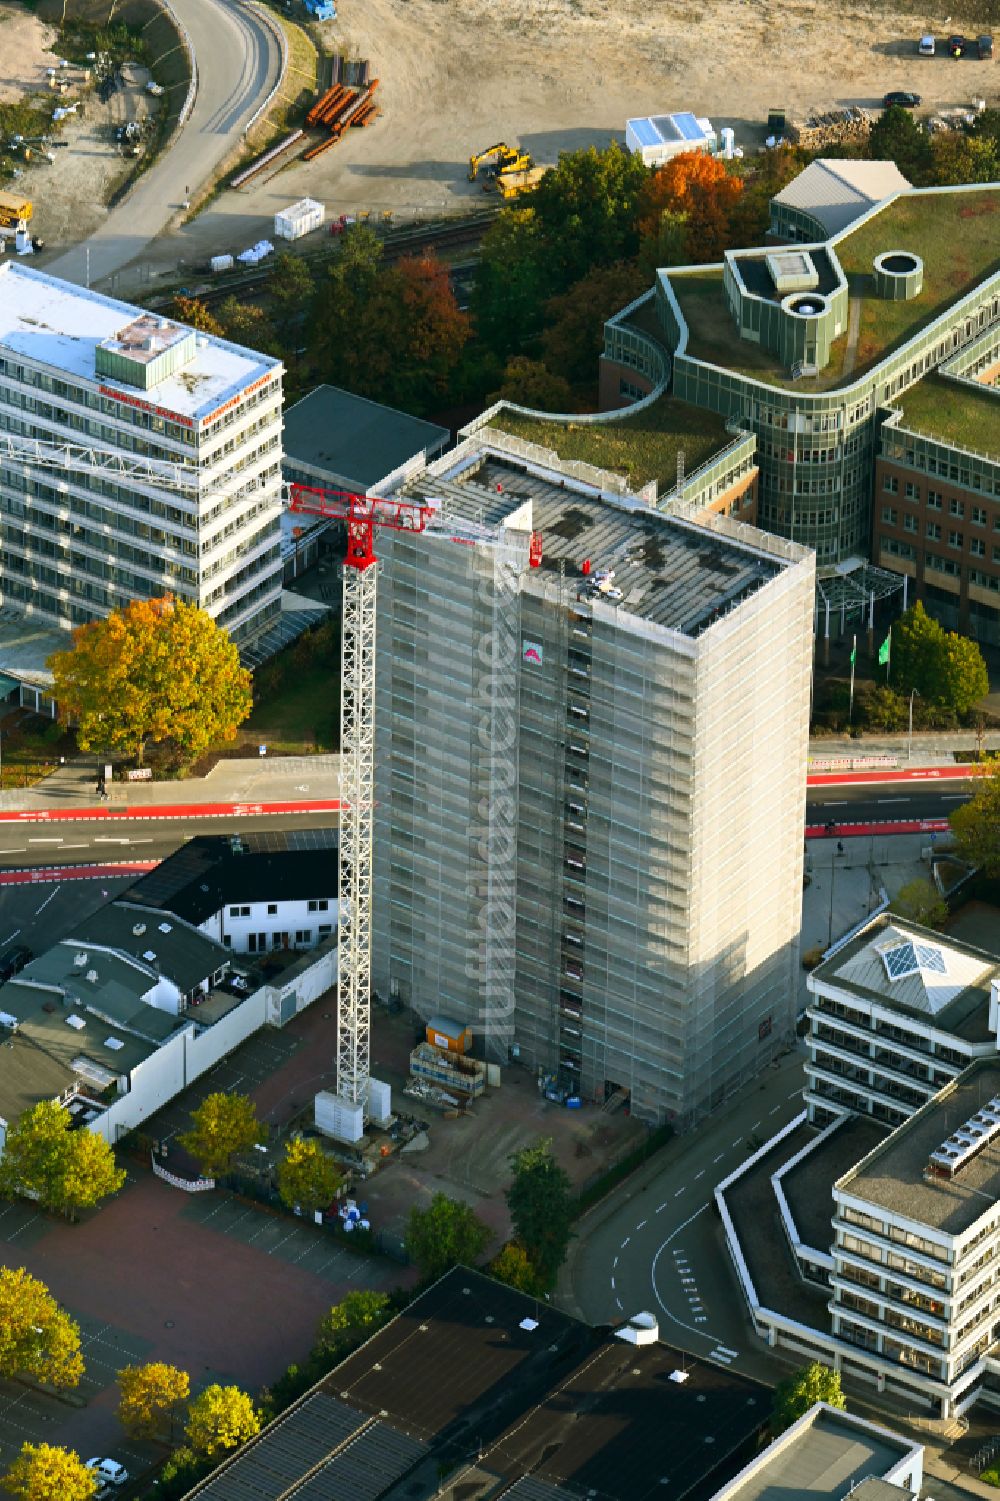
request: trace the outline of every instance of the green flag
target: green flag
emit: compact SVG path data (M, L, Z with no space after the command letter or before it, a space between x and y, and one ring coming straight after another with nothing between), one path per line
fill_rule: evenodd
M889 664L890 656L891 629L885 640L879 648L878 659L878 663L880 666Z
M850 656L850 663L852 667L855 665L857 652L856 641L855 637Z

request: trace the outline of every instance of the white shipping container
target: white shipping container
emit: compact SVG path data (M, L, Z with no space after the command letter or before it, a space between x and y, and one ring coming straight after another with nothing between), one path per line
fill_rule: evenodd
M274 236L293 241L320 227L324 223L325 213L324 205L307 197L276 213L274 219Z
M390 1121L392 1116L391 1099L391 1087L388 1083L369 1077L367 1090L368 1112L370 1120L378 1126L386 1126Z
M322 1091L314 1097L314 1118L317 1129L343 1143L355 1143L361 1140L363 1135L363 1106L361 1102L354 1104L328 1091Z
M231 269L234 264L234 257L230 254L212 256L210 263L211 272L215 273Z

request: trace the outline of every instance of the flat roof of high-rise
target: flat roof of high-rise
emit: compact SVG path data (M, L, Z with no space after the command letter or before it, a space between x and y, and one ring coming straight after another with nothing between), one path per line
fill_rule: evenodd
M430 534L459 520L493 527L531 501L531 527L541 535L543 551L540 575L550 578L561 573L578 595L618 607L624 626L629 615L694 638L797 561L794 548L785 556L766 549L767 539L760 533L761 549L698 523L660 512L636 500L604 498L568 477L561 481L514 461L484 451L482 462L446 479L439 474L424 473L409 484L407 493L437 500L441 507Z
M192 359L149 390L140 390L96 373L96 348L118 338L125 329L143 315L142 309L54 277L12 260L0 264L0 350L24 357L69 377L99 385L141 406L157 406L161 415L194 421L209 419L229 400L281 369L280 361L199 331ZM171 322L170 329L188 332L186 326Z
M792 1497L809 1497L811 1501L844 1501L861 1481L870 1478L881 1480L909 1458L918 1447L904 1438L850 1414L817 1403L794 1427L774 1440L735 1480L722 1487L711 1501L788 1501ZM892 1489L887 1493L902 1498L910 1495L910 1490Z

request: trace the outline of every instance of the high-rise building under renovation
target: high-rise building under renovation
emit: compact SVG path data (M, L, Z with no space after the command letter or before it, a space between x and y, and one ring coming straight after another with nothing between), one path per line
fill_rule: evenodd
M438 505L438 515L426 534L382 533L378 632L376 860L373 973L377 991L429 1016L447 1015L484 1033L488 1057L515 1058L556 1078L559 1088L601 1101L622 1092L640 1119L689 1121L770 1060L793 1027L800 910L814 572L812 552L726 519L692 520L658 513L634 497L607 498L556 469L516 463L491 444L488 430L469 439L406 488Z
M0 267L0 527L2 531L1 603L41 622L69 628L103 616L131 600L171 593L204 608L240 642L259 635L280 611L281 366L279 361L9 261Z

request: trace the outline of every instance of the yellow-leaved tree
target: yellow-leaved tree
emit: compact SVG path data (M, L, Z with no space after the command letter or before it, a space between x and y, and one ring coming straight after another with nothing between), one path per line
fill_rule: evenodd
M58 1388L70 1388L78 1385L84 1370L78 1326L58 1305L44 1284L23 1269L0 1268L0 1375L10 1378L20 1375L27 1375Z
M209 1386L190 1403L185 1433L189 1445L196 1453L211 1457L236 1447L260 1432L261 1422L249 1396L237 1387L214 1384Z
M173 1416L178 1404L189 1397L190 1380L187 1372L164 1362L152 1362L142 1366L128 1366L118 1372L117 1381L121 1391L118 1413L123 1427L129 1435L138 1438L153 1438L170 1433Z
M75 1451L42 1443L36 1445L26 1442L15 1460L0 1482L9 1493L23 1501L87 1501L97 1493L98 1478L87 1468Z
M24 1113L8 1133L0 1166L0 1192L10 1195L20 1192L37 1199L45 1208L61 1212L73 1220L78 1210L93 1207L102 1199L119 1190L125 1182L126 1172L117 1166L112 1150L104 1138L87 1130L73 1130L70 1116L57 1101L41 1101Z
M53 695L63 716L75 722L79 748L113 756L135 757L141 765L147 743L172 742L181 760L193 759L218 740L231 740L252 709L251 675L241 666L236 646L205 610L169 596L135 601L104 618L75 629L73 648L52 654L47 663L54 677Z

